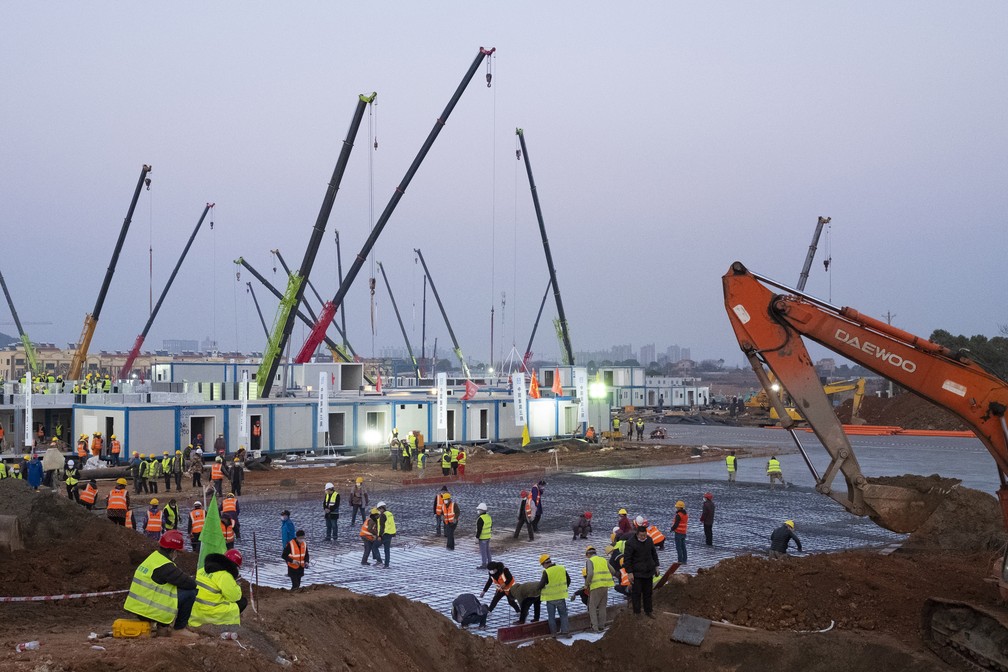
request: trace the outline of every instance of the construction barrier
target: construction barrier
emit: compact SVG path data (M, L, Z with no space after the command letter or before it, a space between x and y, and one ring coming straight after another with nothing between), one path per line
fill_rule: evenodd
M46 596L24 596L0 597L0 603L37 602L57 601L67 599L75 599L116 595L128 593L128 589L123 590L83 593L76 593Z

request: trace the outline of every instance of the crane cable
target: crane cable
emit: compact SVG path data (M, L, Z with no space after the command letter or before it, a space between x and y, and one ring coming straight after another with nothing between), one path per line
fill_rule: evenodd
M369 208L369 233L373 233L374 227L374 188L373 184L374 170L374 155L378 149L377 130L377 121L376 106L374 102L369 107L369 141L371 146L368 154ZM375 299L376 287L374 246L372 246L370 258L370 276L369 280L370 306L371 338L371 357L375 357L376 311Z
M148 217L149 227L149 311L148 315L153 313L152 289L153 285L153 250L152 246L153 240L152 226L153 212L153 198L149 193L150 190L148 186L148 199L149 213Z
M830 269L832 261L831 252L831 222L827 222L826 229L826 246L824 264L824 269L828 276L828 301L832 303L832 276Z
M497 87L493 88L491 138L491 212L491 277L490 300L491 305L490 316L491 331L490 336L490 360L488 366L493 367L494 359L493 344L494 338L495 288L496 234L495 236L496 210L496 96ZM493 55L492 52L487 59L486 68L486 76L487 86L491 87ZM504 339L503 328L503 304L502 306L502 316L501 338Z

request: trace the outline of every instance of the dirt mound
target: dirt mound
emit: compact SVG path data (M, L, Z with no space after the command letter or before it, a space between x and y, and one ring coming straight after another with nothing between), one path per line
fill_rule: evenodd
M782 562L751 556L742 556L724 561L710 570L702 570L683 584L656 593L655 599L663 609L772 630L817 630L829 627L832 620L840 630L879 631L902 638L916 638L920 611L927 597L944 597L990 606L996 604L996 590L984 581L994 554L937 553L881 555L867 551L788 558Z
M909 429L962 431L970 429L959 418L942 408L911 393L901 393L889 399L868 396L864 397L858 414L868 425L897 426ZM842 423L851 423L852 400L847 399L837 409L837 414Z
M23 481L0 479L0 511L17 516L24 538L25 550L0 555L0 593L8 596L43 595L123 589L128 587L136 567L156 547L151 541L134 531L113 525L100 514L89 512L81 506L67 499L64 494L55 494L48 490L31 491ZM189 554L184 554L179 564L196 566Z
M967 551L998 551L1004 548L1008 541L1004 520L998 500L988 493L960 486L952 489L935 511L908 539L907 546Z

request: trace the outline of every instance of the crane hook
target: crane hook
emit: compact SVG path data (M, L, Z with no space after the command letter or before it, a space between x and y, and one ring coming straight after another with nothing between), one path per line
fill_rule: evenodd
M491 87L492 74L488 71L486 74L487 89ZM489 71L489 67L488 65L488 69Z

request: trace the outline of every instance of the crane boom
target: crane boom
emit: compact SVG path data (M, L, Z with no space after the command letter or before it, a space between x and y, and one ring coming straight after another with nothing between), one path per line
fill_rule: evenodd
M136 358L169 290L197 235L209 211L215 204L207 202L205 207L181 254L142 331L138 336L119 373L119 380L125 380L133 366Z
M338 280L341 285L343 281L343 275L339 230L335 230L335 240L337 259ZM346 337L347 330L346 323L345 305L340 304L340 316L342 328L340 332L344 339L343 344L345 348L350 347ZM322 302L321 297L317 297L320 302Z
M287 289L280 302L274 324L274 329L267 343L256 378L260 398L268 397L279 365L280 356L292 331L297 308L303 298L305 283L312 269L350 155L366 106L374 101L376 94L368 96L360 94L354 114L316 221L298 273L289 276Z
M40 376L37 357L35 350L30 340L25 332L21 321L17 313L3 275L0 272L0 285L6 298L8 305L12 315L25 351L25 356L28 369L34 378Z
M553 287L558 316L557 329L561 336L563 349L564 364L574 365L574 358L569 333L568 325L565 315L555 269L543 218L540 204L527 150L523 129L516 127L516 134L519 139L534 206L540 231L551 283Z
M256 311L263 327L266 338L269 339L269 330L266 324L261 310L253 289L251 283L247 281L246 283L248 290L252 297Z
M522 362L522 370L529 371L528 365L533 354L531 349L538 327L545 304L552 286L552 278L547 282L547 286L540 304L530 337Z
M142 189L146 183L149 190L150 181L147 176L151 171L151 165L144 164L141 171L130 205L122 226L93 311L86 315L80 339L69 369L68 377L71 381L79 379L109 286L112 279L125 238L130 226L133 214Z
M832 218L828 217L820 217L818 219L817 225L800 275L797 287L798 291L804 291L805 286L808 279L811 266L824 225L829 224Z
M482 47L461 81L443 112L437 120L424 143L372 229L370 234L347 273L332 301L325 305L323 313L331 316L335 314L335 307L341 305L352 284L411 181L449 117L461 96L483 59L494 52L496 48L486 49ZM324 320L320 317L302 348L302 352L313 351L321 341L328 326L328 318ZM490 82L488 74L488 87Z
M405 342L409 356L414 368L418 382L422 377L422 371L413 353L407 332L405 328L393 294L382 263L378 261L378 267L381 273L389 294L393 308Z
M459 360L464 375L467 380L471 379L470 371L449 320L431 275L420 250L414 249L420 261L431 288L433 294L441 313L450 336L453 342L454 352Z

